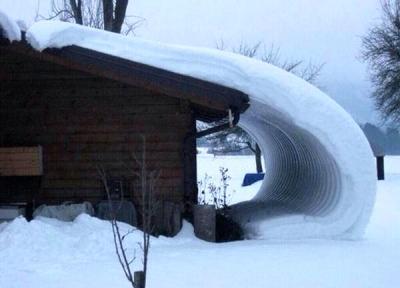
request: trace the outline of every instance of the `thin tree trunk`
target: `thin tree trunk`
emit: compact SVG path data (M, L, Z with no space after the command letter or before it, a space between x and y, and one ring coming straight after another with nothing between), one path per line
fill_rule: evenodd
M104 30L111 31L112 31L113 25L113 0L102 0L103 4L103 16L104 26Z
M72 11L72 13L74 17L77 24L83 25L82 8L82 1L80 0L78 0L76 3L75 0L70 0L70 4Z
M119 33L121 33L122 25L123 25L126 13L126 11L128 4L128 0L117 0L115 6L115 10L112 28L112 32Z
M258 144L256 142L255 157L257 173L262 173L263 171L262 167L261 154L261 150Z

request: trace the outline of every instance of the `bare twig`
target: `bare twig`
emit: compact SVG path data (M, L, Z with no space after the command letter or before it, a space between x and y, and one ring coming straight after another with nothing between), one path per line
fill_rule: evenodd
M110 220L112 227L113 237L115 249L119 262L127 279L133 285L131 286L135 288L134 283L133 275L130 268L130 264L136 257L128 261L127 255L126 254L126 250L123 242L127 234L122 236L120 232L119 226L117 220L117 213L120 208L123 198L121 194L121 202L117 211L112 203L112 199L107 178L107 175L105 169L99 166L97 169L104 187L107 197L109 206Z
M140 173L137 172L132 168L125 165L133 175L138 176L141 184L141 193L142 207L141 211L142 217L142 225L143 235L142 242L137 243L142 253L142 260L144 279L144 288L146 284L146 277L148 269L148 255L150 248L150 236L153 231L152 221L157 207L154 197L155 186L159 179L160 175L160 171L148 171L146 160L146 140L144 136L142 136L143 145L141 158L139 159L136 154L131 154L135 164L139 166ZM122 235L119 228L117 220L117 212L121 207L123 199L123 194L121 193L121 202L116 210L111 200L112 197L110 191L106 173L104 169L98 166L98 173L100 176L107 195L110 212L110 220L112 227L115 250L120 264L126 277L133 287L135 287L133 275L130 266L136 259L136 250L134 250L134 256L130 259L128 259L124 242L127 236L137 230L133 229ZM123 191L121 186L121 192Z

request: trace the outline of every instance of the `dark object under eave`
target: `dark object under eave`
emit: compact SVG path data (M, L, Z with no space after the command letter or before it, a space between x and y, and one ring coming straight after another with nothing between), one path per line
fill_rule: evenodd
M265 173L247 173L244 178L243 181L242 185L243 187L252 185L253 184L256 182L264 179Z

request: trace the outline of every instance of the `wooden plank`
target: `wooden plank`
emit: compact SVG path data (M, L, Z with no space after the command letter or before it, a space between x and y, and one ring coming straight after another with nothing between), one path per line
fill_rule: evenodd
M83 161L88 162L93 161L97 162L100 161L104 161L108 162L113 161L120 161L133 162L134 158L131 153L127 152L107 152L99 151L91 153L83 151L81 152L73 152L65 151L62 153L48 153L44 154L46 161ZM165 161L167 160L176 161L178 162L182 160L183 154L178 152L159 152L147 151L146 158L148 161L155 160ZM134 156L141 161L142 156L139 152Z
M46 172L46 178L49 179L95 179L99 178L99 172L95 169L80 169L79 167L76 169L63 169L61 168L57 169L53 169ZM107 174L114 177L124 177L133 181L137 176L133 174L131 170L122 166L121 169L107 169ZM183 175L183 169L175 168L171 168L169 169L165 169L161 171L160 180L165 178L170 179L182 179ZM139 173L139 169L135 169L134 172Z
M74 109L74 114L69 116L73 119L79 118L88 119L110 118L110 121L115 122L115 119L111 118L109 114L126 114L126 117L132 116L139 117L142 115L152 115L153 118L156 115L161 115L165 117L176 115L180 115L184 118L184 114L180 114L180 105L131 105L133 106L111 104L106 107L100 107L94 108L94 102L89 103L71 102L65 104L61 103L52 104L48 101L44 101L48 104L37 102L21 107L21 105L17 103L15 105L4 103L4 108L0 108L0 113L2 113L4 118L10 118L9 116L17 114L22 116L32 114L39 114L47 111L50 113L67 113ZM91 114L95 112L97 113L95 115ZM13 111L9 111L12 107Z
M36 147L0 147L0 176L39 176L43 174L43 160L42 149L41 145Z
M41 147L36 147L36 146L34 147L0 147L0 156L1 154L18 153L30 153L33 155L37 155L40 153Z
M27 167L1 167L1 163L0 165L0 177L11 176L38 176L42 175L42 174L38 172L38 170L37 166Z
M83 178L77 179L50 179L44 178L42 184L44 188L49 189L64 188L62 189L87 188L101 188L103 185L100 179L81 179ZM183 186L181 179L162 179L156 184L156 189L162 187L168 187L178 189L178 187ZM140 189L140 185L134 185L133 187L136 189Z
M14 152L0 152L0 162L27 162L25 163L32 162L38 162L39 160L39 156L38 158L37 152L26 152L22 153Z
M47 134L91 134L95 133L112 134L124 133L127 134L150 134L167 133L164 131L170 131L169 134L177 134L188 125L182 121L168 121L172 118L163 118L166 124L161 128L159 123L164 121L162 119L147 123L142 120L138 121L134 121L130 124L124 125L113 124L111 125L105 124L91 125L87 125L83 123L81 125L72 123L71 125L66 126L65 123L63 125L55 123L50 125L38 126L33 126L27 127L21 124L29 121L14 121L15 124L8 122L9 128L4 130L12 133L18 131L26 131L32 133L44 133L45 130Z
M141 150L142 146L141 142L133 143L135 142L116 142L111 144L103 143L74 143L68 146L68 151L72 152L76 152L99 153L100 151L103 153L111 152L120 153L128 153L137 152ZM150 143L146 143L146 150L153 152L177 152L182 150L183 144L179 142L162 142L160 143L154 142ZM64 153L66 149L65 150L65 145L55 144L50 144L42 147L46 153Z
M2 171L7 171L7 169L17 169L22 168L20 169L29 168L38 169L38 167L42 164L38 161L32 161L28 162L20 161L16 162L10 161L1 161L0 164Z
M39 134L25 130L26 131L0 131L0 138L2 133L6 134L8 143L19 143L14 145L20 145L20 143L26 143L28 138L30 143L35 143L43 145L42 146L56 144L61 145L67 149L69 145L72 147L77 144L96 144L98 143L106 145L111 145L115 143L120 143L124 142L129 144L136 145L141 144L140 136L145 134L147 143L156 143L171 142L184 137L184 131L179 131L179 134L165 133L149 134L145 133L109 133L111 134L103 133L67 134L48 134L44 131Z

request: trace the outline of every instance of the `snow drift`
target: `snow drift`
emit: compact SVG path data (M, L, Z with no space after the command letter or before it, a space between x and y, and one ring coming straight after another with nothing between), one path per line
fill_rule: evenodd
M361 130L348 113L347 113L328 96L315 87L293 75L266 63L231 53L210 49L175 46L141 40L72 24L52 21L44 21L34 24L27 32L27 41L36 49L41 51L47 48L58 48L74 45L86 48L230 87L248 94L250 98L250 107L242 116L239 124L255 138L260 146L265 158L266 176L259 192L251 201L235 205L231 213L243 227L249 237L266 238L294 238L317 237L357 238L361 236L369 220L375 197L376 183L373 156L369 145Z

